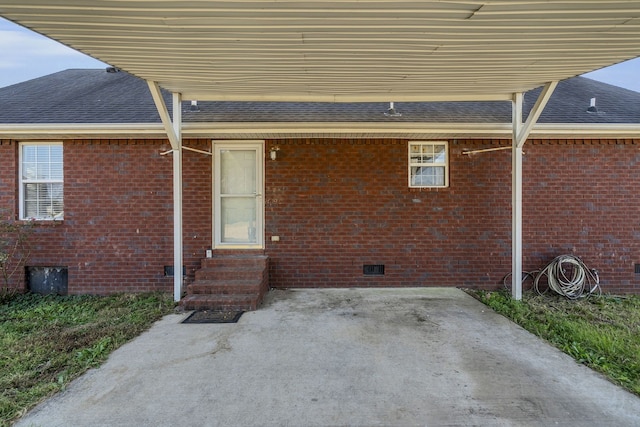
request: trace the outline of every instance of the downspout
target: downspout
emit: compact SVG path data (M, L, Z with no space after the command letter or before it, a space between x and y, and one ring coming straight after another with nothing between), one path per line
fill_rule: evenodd
M152 81L147 81L148 86L170 142L172 148L173 158L173 227L174 243L173 248L174 258L174 301L180 301L182 295L183 279L183 231L182 210L183 196L182 192L183 188L182 181L182 142L181 138L182 130L182 115L181 104L182 98L180 93L172 93L173 113L173 121L172 121L157 83Z
M529 115L526 122L522 124L523 98L523 93L514 93L512 100L512 174L512 298L516 300L522 300L522 192L522 169L523 147L533 127L537 121L556 87L558 82L554 81L546 84L543 89Z

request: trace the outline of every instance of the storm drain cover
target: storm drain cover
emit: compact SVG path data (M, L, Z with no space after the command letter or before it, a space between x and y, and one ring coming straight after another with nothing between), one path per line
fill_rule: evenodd
M198 310L189 315L182 323L192 324L215 323L237 323L244 311L224 311L202 310Z

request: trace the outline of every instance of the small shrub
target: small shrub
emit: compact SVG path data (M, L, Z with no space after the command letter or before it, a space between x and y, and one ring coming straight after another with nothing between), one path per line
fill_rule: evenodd
M29 240L33 230L33 221L16 221L3 214L0 218L0 272L2 276L3 283L0 287L0 299L7 300L16 294L16 288L11 286L11 283L17 273L23 271L30 254Z

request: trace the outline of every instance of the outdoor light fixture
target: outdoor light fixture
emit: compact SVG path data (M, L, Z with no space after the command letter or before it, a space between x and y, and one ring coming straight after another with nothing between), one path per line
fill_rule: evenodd
M278 147L273 146L275 147L271 147L270 152L270 159L273 161L275 161L277 157L277 152L281 149Z
M402 115L401 113L397 111L394 107L394 102L390 102L389 105L389 107L384 114L385 116L390 117L401 117Z
M197 100L192 100L191 103L190 107L190 111L195 112L201 111L200 110L198 106Z

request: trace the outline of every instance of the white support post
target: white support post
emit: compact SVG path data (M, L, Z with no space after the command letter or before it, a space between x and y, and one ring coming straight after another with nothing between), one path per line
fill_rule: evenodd
M523 108L523 93L513 93L512 106L512 125L513 137L512 150L512 298L516 300L522 300L522 260L523 256L522 245L523 234L522 229L522 223L523 181L522 177L523 147L531 131L536 123L557 85L557 80L546 84L538 98L525 123L522 122Z
M174 227L174 301L180 301L182 296L183 280L183 217L182 213L183 197L182 151L181 135L182 125L182 112L181 108L182 98L180 93L173 93L173 129L179 143L177 147L173 151L173 195Z
M163 124L172 148L173 158L173 207L174 255L173 259L174 271L174 301L180 301L182 295L183 279L183 221L182 214L183 192L182 161L182 111L181 107L182 97L180 93L172 93L173 113L173 123L172 121L158 85L155 81L147 81L151 94Z
M513 132L512 155L512 298L516 300L522 300L522 191L522 146L518 144L518 139L522 126L522 115L523 93L515 93L512 102L512 120Z

